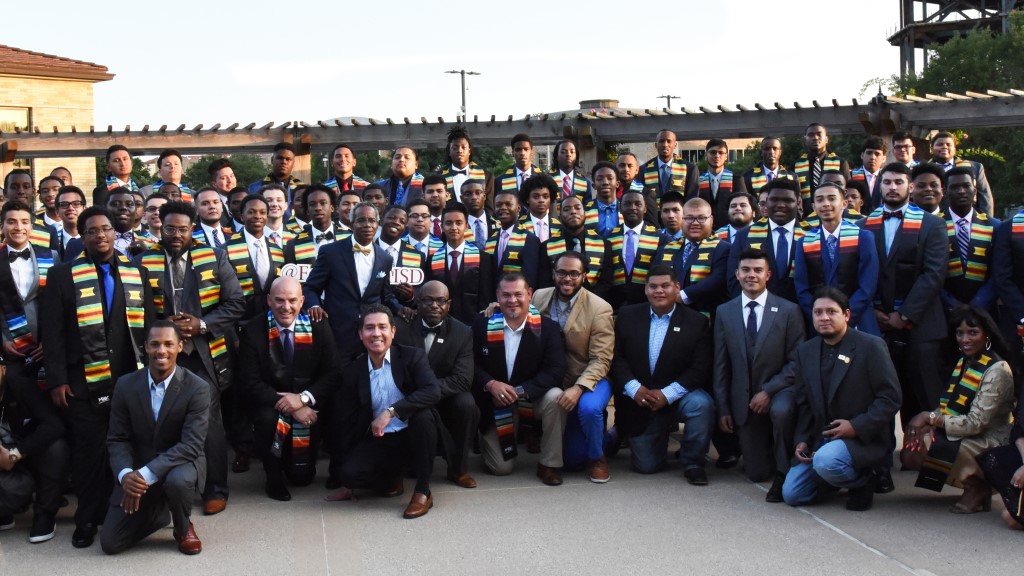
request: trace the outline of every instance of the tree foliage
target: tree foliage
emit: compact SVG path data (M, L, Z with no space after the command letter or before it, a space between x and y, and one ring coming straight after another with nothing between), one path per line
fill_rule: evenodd
M131 178L141 187L152 183L156 179L150 175L143 162L138 158L133 158L133 168L131 174ZM96 180L97 184L104 183L107 176L106 163L106 157L99 157L95 159L96 161Z
M263 179L269 171L269 166L258 156L242 154L236 154L229 157L238 186L247 186L252 182ZM199 160L190 163L182 178L184 183L195 189L209 184L210 178L207 169L212 162L223 156L211 154L202 156Z

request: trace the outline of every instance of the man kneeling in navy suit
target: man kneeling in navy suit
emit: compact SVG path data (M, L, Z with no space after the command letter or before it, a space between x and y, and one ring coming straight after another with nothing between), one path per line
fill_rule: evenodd
M208 424L210 399L209 384L183 367L176 367L176 360L183 347L181 336L174 324L166 320L158 320L148 330L145 346L150 366L119 378L114 389L107 440L111 468L118 481L101 532L101 547L108 555L122 552L168 524L168 509L174 526L174 536L182 553L192 555L201 553L202 545L190 520L192 504L205 480L206 461L204 447Z

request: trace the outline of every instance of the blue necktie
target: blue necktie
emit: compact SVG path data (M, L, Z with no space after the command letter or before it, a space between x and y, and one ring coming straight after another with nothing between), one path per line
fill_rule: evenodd
M751 344L755 342L756 340L758 330L757 323L756 309L759 304L755 301L751 301L746 305L749 310L747 318L746 327L747 335Z
M399 205L403 204L405 193L404 185L401 181L397 181L396 183L394 204Z
M633 237L635 233L632 229L627 232L627 237L624 252L624 262L627 275L632 273L635 256L635 243Z
M685 266L695 246L696 246L694 242L687 241L684 246L682 262L684 266Z
M111 311L115 286L114 280L110 272L110 263L105 263L100 265L100 267L103 273L103 281L106 305L105 312L108 317Z
M478 218L474 223L474 242L478 249L482 250L485 246L487 238L486 238L481 219Z
M787 229L781 226L775 229L778 233L778 241L776 247L776 259L777 269L780 275L784 275L788 273L788 259L789 253L788 248Z
M661 172L661 193L663 194L670 188L671 182L671 177L670 166L667 164L663 164Z
M291 364L294 356L294 343L292 337L292 331L289 329L283 329L282 333L284 337L282 344L284 355L286 360L289 365Z
M837 247L838 241L837 236L833 235L828 237L826 242L827 250L827 255L829 259L828 265L831 270L836 266L837 260Z

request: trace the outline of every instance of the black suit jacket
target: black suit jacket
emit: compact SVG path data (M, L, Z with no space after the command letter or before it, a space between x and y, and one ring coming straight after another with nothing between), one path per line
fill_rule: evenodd
M510 379L504 354L491 355L487 345L487 318L481 315L476 318L473 325L474 367L473 393L481 410L480 430L487 430L494 427L494 406L491 395L483 388L489 381L496 380L514 386L523 386L528 398L536 402L550 389L562 385L567 367L560 326L557 322L542 316L539 336L525 326L521 339Z
M179 466L195 466L198 476L197 486L204 486L206 462L204 447L209 420L210 390L207 382L179 365L167 386L158 416L153 414L149 384L148 367L118 378L113 397L107 439L111 469L115 477L124 469L136 470L145 466L159 478L163 480L173 468ZM121 492L119 485L112 496L111 504L120 505Z
M473 347L473 334L469 326L448 316L442 323L427 356L428 363L439 382L442 399L470 390L474 374ZM396 338L404 345L425 350L425 338L427 330L419 317L410 322L398 320L398 333Z
M66 247L63 242L63 231L55 232L51 235L50 248L58 256L54 263L63 262L67 262L72 260L84 251L84 246L80 238L75 238L68 241Z
M191 338L211 381L223 389L230 385L231 380L230 376L219 375L214 365L209 346L211 341L224 335L230 340L237 329L237 323L245 311L245 300L238 280L225 252L219 249L213 248L217 263L215 277L220 286L220 301L212 310L204 314L200 303L199 292L200 279L199 274L192 266L191 256L186 265L181 312L189 314L205 321L208 331L206 335L194 334ZM170 275L171 267L167 266L164 273L155 280L165 295L165 302L170 302L172 295ZM134 264L140 265L142 254L134 259Z
M61 328L42 331L48 385L51 390L65 384L70 386L72 394L83 399L89 398L84 369L82 339L78 324L76 298L77 291L72 281L70 262L50 268L41 314L43 325ZM116 255L111 260L115 283L112 308L107 315L108 320L105 324L108 349L112 351L109 356L111 377L114 381L121 376L138 370L137 361L145 358L143 342L132 342L126 319L124 292L117 269L121 266ZM155 318L149 276L145 269L141 269L146 327L150 326ZM104 287L102 280L99 284L101 293Z
M721 240L711 254L710 269L709 275L697 282L690 282L690 275L692 266L697 263L699 249L692 250L687 260L683 262L683 249L679 248L673 259L672 264L680 284L689 301L688 306L698 311L712 316L720 304L726 299L727 289L727 270L731 244L727 241Z
M883 339L849 328L836 350L837 356L830 381L822 382L821 374L822 338L816 337L800 345L784 371L787 379L794 384L798 399L795 445L806 441L810 451L815 451L820 442L822 431L835 419L848 419L856 432L856 437L843 440L850 452L855 467L862 468L881 465L888 459L891 449L889 442L894 417L902 402L900 385L886 345Z
M776 249L775 245L778 234L772 234L770 223L767 239L760 248L766 252L771 273L766 288L773 294L798 304L798 299L795 284L789 272L793 270L797 241L795 237L797 228L800 224L799 219L795 224L793 234L788 234L787 238L789 242L789 260L785 269L781 270L775 256ZM728 289L728 297L733 298L739 296L741 289L735 273L739 265L739 255L750 246L749 236L750 226L736 233L730 248L726 277ZM755 224L761 223L755 220Z
M384 304L397 314L400 306L390 287L391 257L374 242L372 246L374 251L374 259L370 280L364 292L360 294L353 250L353 239L349 237L321 247L317 258L302 288L306 307L322 306L326 312L333 334L343 354L343 361L357 354L363 348L356 335L361 307L376 304ZM320 295L326 291L326 299L322 301Z
M661 389L676 381L689 391L699 389L710 390L713 357L711 332L706 318L698 312L682 306L675 306L653 374L650 369L648 351L651 307L645 303L626 306L619 310L615 330L615 354L609 376L615 393L616 426L624 436L636 436L646 428L652 416L650 411L639 407L625 393L625 384L634 379L648 389ZM662 410L674 410L670 405Z
M949 243L944 219L924 212L919 232L915 235L904 233L902 223L895 235L888 255L886 255L884 227L875 234L876 246L879 257L879 276L876 292L876 301L880 299L881 305L875 305L886 313L896 311L910 319L913 324L908 336L911 342L929 341L945 338L948 332L940 294L945 281ZM865 220L860 220L859 225L864 227ZM897 300L903 301L901 305L895 306Z
M733 194L747 192L744 179L740 174L733 172L732 190L728 193L720 189L717 195L713 196L710 189L705 192L700 190L698 177L698 190L696 197L702 198L710 204L712 208L713 224L713 229L717 229L721 227L729 224L728 214L730 198Z
M289 365L285 360L280 346L270 346L266 314L249 320L242 325L239 337L238 362L238 382L243 393L253 405L273 407L279 399L278 392L297 393L308 391L314 398L317 408L329 406L340 379L340 366L338 361L336 344L327 322L312 322L312 345L308 348L295 347L293 361ZM307 376L299 376L294 369L295 365L303 366L303 373Z
M493 259L485 252L480 250L479 268L466 268L464 258L456 282L452 282L446 269L439 273L435 273L430 267L429 262L426 266L426 279L439 281L447 286L451 301L449 315L466 324L472 323L474 318L495 299L493 272ZM443 253L446 266L448 261L447 243L439 251Z
M368 356L364 351L344 367L335 405L342 429L340 453L346 455L359 441L371 435L370 425L375 417L371 395ZM406 421L420 410L432 410L441 397L439 384L430 367L424 352L420 349L394 344L390 348L392 377L397 388L404 394L404 398L393 405L399 419Z
M385 196L388 200L388 204L396 204L395 197L396 179L393 175L388 178L377 182L383 188ZM413 200L423 196L422 185L412 185L412 176L406 186L406 193L402 203L403 206L407 206ZM414 176L420 173L416 172Z

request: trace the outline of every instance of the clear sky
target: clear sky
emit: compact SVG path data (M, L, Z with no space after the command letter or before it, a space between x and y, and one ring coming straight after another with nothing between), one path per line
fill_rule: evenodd
M527 1L497 2L411 1L262 1L92 2L43 0L38 2L5 2L1 12L6 23L0 44L103 64L117 77L95 86L96 124L122 126L234 123L308 121L344 116L454 118L460 104L459 76L443 74L451 68L482 72L468 79L468 114L505 117L576 108L583 99L617 98L624 107L655 108L664 106L663 94L677 95L672 108L780 102L850 102L868 79L898 73L898 50L885 40L899 25L899 0L763 0L579 2Z

